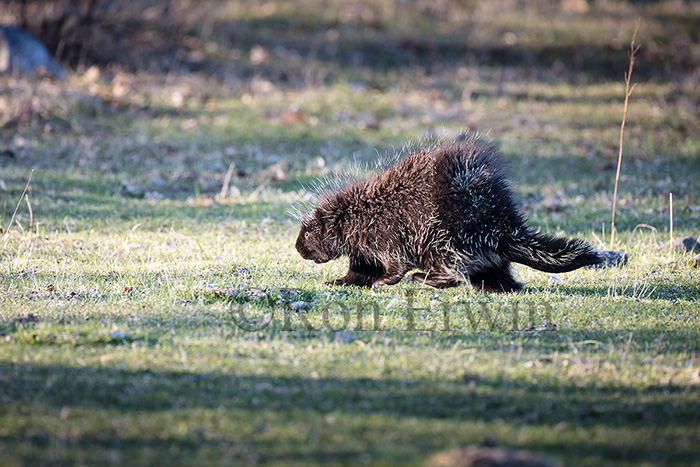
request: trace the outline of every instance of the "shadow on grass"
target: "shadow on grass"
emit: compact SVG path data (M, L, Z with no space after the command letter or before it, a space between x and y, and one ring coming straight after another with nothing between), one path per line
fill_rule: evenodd
M195 196L196 186L141 186L136 196L125 194L119 182L112 177L102 180L96 176L86 179L57 171L53 173L47 172L35 173L32 182L32 188L34 204L33 215L48 230L75 224L70 230L82 230L86 225L95 228L112 228L124 223L135 222L152 226L179 227L195 224L210 223L214 224L227 221L250 221L256 224L268 216L276 221L290 221L294 218L287 212L291 206L287 203L267 201L256 199L255 186L263 186L245 181L245 187L241 184L243 193L239 199L217 203L211 202L211 197L218 193L220 189L205 193L210 199L200 204ZM0 197L0 202L14 205L20 198L20 193ZM17 187L23 187L23 181L18 177L7 179ZM162 199L143 200L149 192L158 194ZM270 189L275 189L275 184L267 184ZM297 190L302 189L299 183Z
M680 299L692 302L700 301L700 291L696 285L686 285L666 281L662 282L645 285L644 289L636 289L634 285L621 286L621 285L575 287L568 286L562 289L561 295L597 297L620 297L628 299L638 299L674 301ZM551 288L533 288L532 291L540 291L551 290Z
M216 409L219 417L245 417L247 424L265 423L266 414L274 414L280 429L287 429L323 414L384 415L399 425L405 420L477 422L505 423L522 429L527 426L552 427L565 423L570 429L597 430L629 427L631 437L636 433L644 434L640 439L647 439L648 431L674 429L679 439L691 439L700 420L700 389L669 384L631 387L601 382L591 383L574 382L557 384L546 380L533 383L505 377L494 379L480 377L470 383L460 380L441 380L389 378L381 379L348 377L312 378L301 376L257 376L208 372L140 371L99 367L83 368L59 365L0 364L0 372L6 379L0 391L5 406L49 406L57 414L65 407L76 408L81 407L133 416L175 410L183 414L192 409ZM542 445L532 439L526 447L564 453L604 453L607 459L646 460L655 454L687 461L697 454L697 444L677 442L672 452L640 442L617 447L614 439L607 443L589 442L582 435L576 444L549 438ZM133 443L145 447L177 446L181 448L200 447L208 442L196 441L196 436L178 436L171 434L156 438L125 439L115 432L104 439L81 439L78 444L127 447ZM221 431L222 443L245 442L238 433ZM21 435L4 429L3 442L21 441ZM291 444L285 449L293 451L300 440L277 442ZM322 460L327 445L317 453Z

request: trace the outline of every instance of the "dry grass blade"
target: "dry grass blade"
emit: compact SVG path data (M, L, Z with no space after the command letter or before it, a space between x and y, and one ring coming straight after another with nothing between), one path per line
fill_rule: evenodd
M625 82L626 86L622 122L621 121L619 148L618 160L614 188L612 212L611 232L610 249L612 250L614 246L615 230L615 223L616 205L622 157L624 129L625 125L629 98L637 85L630 86L631 77L636 53L639 49L639 45L635 47L635 41L640 22L638 22L634 32L630 47L629 58L629 69L625 76Z

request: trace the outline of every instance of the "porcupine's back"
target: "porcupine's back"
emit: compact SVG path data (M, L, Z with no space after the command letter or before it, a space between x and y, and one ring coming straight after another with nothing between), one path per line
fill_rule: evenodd
M342 206L344 220L341 236L358 249L373 255L380 253L395 254L420 263L426 254L435 253L448 243L455 249L477 257L498 256L505 261L510 239L525 224L512 197L503 165L494 147L474 137L446 146L433 147L411 154L386 170L369 179L352 184L331 194L335 206Z
M500 156L494 147L473 139L435 150L435 198L436 210L442 226L447 229L456 249L466 253L475 260L498 265L513 261L547 272L566 272L588 265L598 264L603 260L599 252L583 240L555 237L535 232L525 223L525 219L513 197Z
M456 248L474 254L488 251L505 256L508 249L508 243L513 236L524 224L524 219L513 199L513 195L506 177L503 163L494 147L477 139L470 139L434 150L434 202L441 225L447 230Z

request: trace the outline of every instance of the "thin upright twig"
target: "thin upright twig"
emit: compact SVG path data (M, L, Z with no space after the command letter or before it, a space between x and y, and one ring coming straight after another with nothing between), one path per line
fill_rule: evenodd
M635 47L635 40L639 25L639 22L635 29L631 43L629 55L629 69L625 76L625 82L626 86L622 121L620 131L619 151L613 198L611 232L610 249L613 249L615 233L615 221L616 205L619 179L621 167L623 144L623 137L629 98L637 84L630 86L630 84L636 52L639 50L639 46Z
M6 245L7 241L9 237L9 232L15 219L17 212L22 201L25 197L29 188L31 180L33 175L34 169L32 169L28 178L27 182L20 198L16 205L13 213L7 228L3 234L3 239ZM31 211L31 205L30 208Z
M670 216L669 223L670 227L669 232L669 251L673 251L673 197L672 193L673 192L669 193L669 206Z
M231 162L228 169L223 181L221 190L218 197L222 200L228 196L231 178L235 169L235 163Z

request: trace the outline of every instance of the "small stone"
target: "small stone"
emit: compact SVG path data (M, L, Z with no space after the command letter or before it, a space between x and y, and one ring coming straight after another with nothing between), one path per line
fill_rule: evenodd
M120 184L120 189L122 194L129 197L141 198L146 194L146 190L143 186L131 183L126 180L122 180Z
M287 302L294 300L300 293L297 289L284 287L280 289L278 294L278 298L280 301Z
M700 244L694 237L689 236L685 237L677 237L672 240L670 248L668 242L660 245L656 248L657 252L662 253L666 251L670 250L681 253L689 253L700 254Z
M693 237L688 236L682 239L682 243L684 247L686 252L697 254L700 254L700 243Z
M255 287L251 287L246 293L247 297L250 299L258 300L262 300L268 298L268 293L264 290L260 288Z
M65 72L59 63L54 60L46 48L41 42L28 32L14 27L6 26L0 26L0 74L10 75L17 73L28 76L36 76L49 75L59 79L65 78Z
M164 199L164 195L161 193L157 191L149 191L144 194L144 199L148 200L149 199L160 200Z
M110 333L110 338L114 339L115 340L122 340L128 337L129 335L128 333L120 330L116 330Z

